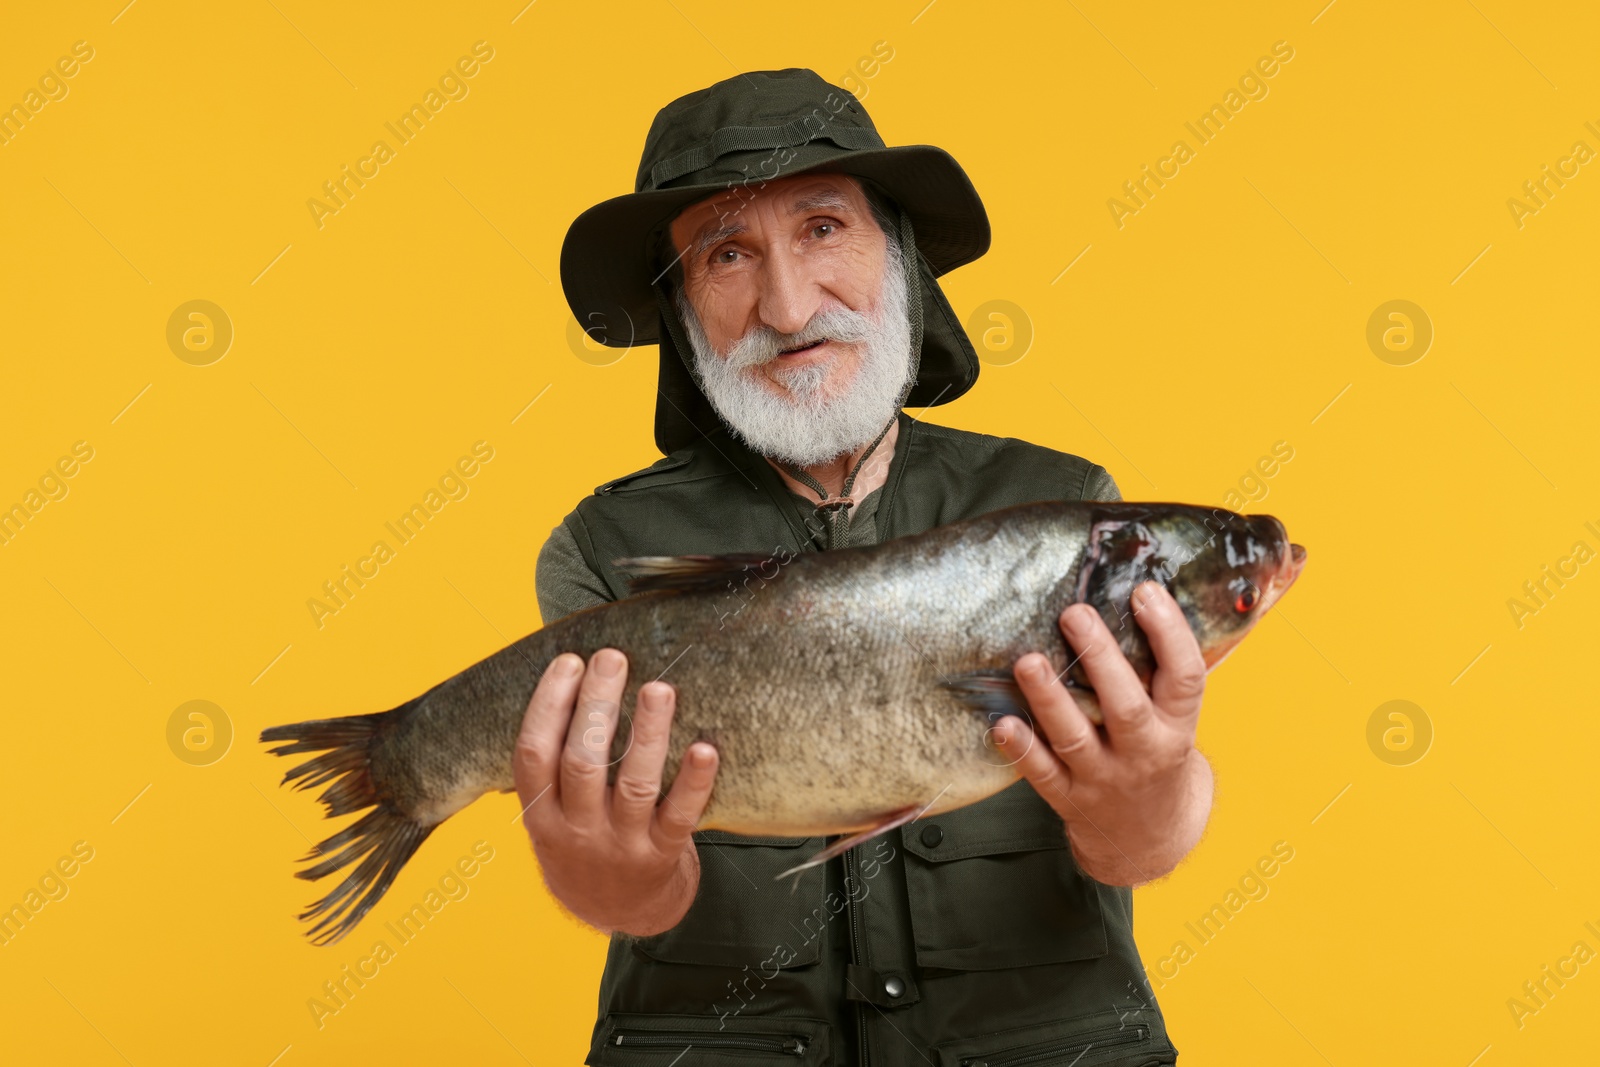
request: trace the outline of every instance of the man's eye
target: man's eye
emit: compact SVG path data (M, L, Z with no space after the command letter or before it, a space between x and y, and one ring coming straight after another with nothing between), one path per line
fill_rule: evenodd
M712 263L723 264L727 264L732 263L737 256L737 250L730 248L713 253L712 258Z
M813 236L820 237L825 237L832 233L836 228L834 224L830 223L821 223L814 227L812 231Z

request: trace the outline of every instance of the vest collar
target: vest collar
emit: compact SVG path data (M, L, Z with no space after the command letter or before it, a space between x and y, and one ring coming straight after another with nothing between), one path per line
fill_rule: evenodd
M781 515L800 551L816 549L803 517L795 506L789 488L778 471L763 457L751 450L723 427L701 440L720 454L723 460L742 472L755 485L765 504L775 509ZM899 426L887 476L877 507L876 522L879 542L898 535L891 524L895 501L902 483L917 423L901 410L896 417Z

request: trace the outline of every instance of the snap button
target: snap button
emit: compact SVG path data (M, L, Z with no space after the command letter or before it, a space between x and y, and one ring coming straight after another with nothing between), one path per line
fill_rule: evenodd
M920 836L921 843L928 848L936 848L941 844L944 835L941 827L936 824L930 824L923 829Z
M890 976L884 980L884 990L887 995L892 998L897 998L903 995L905 991L905 984L898 976Z

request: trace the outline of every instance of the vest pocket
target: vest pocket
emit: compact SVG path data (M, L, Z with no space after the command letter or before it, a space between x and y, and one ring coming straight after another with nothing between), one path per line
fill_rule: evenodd
M812 1067L829 1062L830 1027L820 1020L780 1017L720 1020L701 1015L610 1014L596 1030L587 1063L596 1067L726 1067L733 1064L769 1064L773 1067Z
M634 941L634 952L648 960L773 971L818 963L823 927L836 916L824 894L824 866L815 867L778 882L775 877L826 846L822 838L774 837L746 837L720 831L698 831L694 836L700 859L700 883L695 899L682 921L668 931ZM790 889L795 876L800 884Z
M1024 780L994 796L965 808L925 818L901 829L916 959L921 966L961 970L994 970L1088 959L1106 955L1109 950L1098 885L1081 873L1073 860L1061 820Z

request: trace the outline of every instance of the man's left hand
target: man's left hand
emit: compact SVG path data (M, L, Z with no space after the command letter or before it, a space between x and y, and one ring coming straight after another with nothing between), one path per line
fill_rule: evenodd
M1064 821L1076 860L1087 875L1105 884L1136 885L1168 874L1199 840L1209 816L1213 790L1211 768L1194 744L1207 671L1201 652L1179 605L1158 582L1146 582L1135 590L1132 601L1135 618L1149 639L1157 665L1148 693L1096 610L1088 604L1070 605L1059 619L1063 635L1080 658L1104 717L1104 733L1081 710L1045 656L1034 652L1019 658L1013 670L1042 738L1016 716L1006 716L995 728L1001 752L1018 753L1017 768Z

